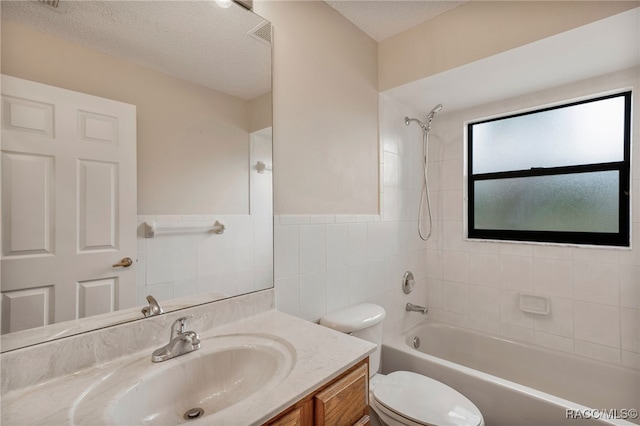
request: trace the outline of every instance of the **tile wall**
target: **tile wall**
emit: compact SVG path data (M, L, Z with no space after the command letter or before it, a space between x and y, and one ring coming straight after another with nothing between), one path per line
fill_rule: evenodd
M228 295L235 295L271 287L273 282L272 259L272 231L271 216L241 215L181 216L159 215L157 216L138 216L138 252L137 305L144 305L146 295L151 294L159 301L202 293L216 292ZM222 235L209 232L168 232L159 234L152 238L144 238L142 228L144 221L179 223L213 224L217 220L225 223L226 229Z
M430 316L435 319L617 364L640 368L640 189L638 130L639 125L636 113L634 143L632 249L594 248L517 243L473 242L464 238L465 196L464 163L464 121L471 120L624 87L638 86L638 68L521 97L446 114L446 109L434 121L431 137L429 175L432 182L435 218L434 237L427 245L426 272ZM519 292L532 293L550 297L551 311L549 315L536 315L519 310ZM402 106L382 95L380 103ZM638 110L637 96L634 110ZM397 114L394 123L401 118Z

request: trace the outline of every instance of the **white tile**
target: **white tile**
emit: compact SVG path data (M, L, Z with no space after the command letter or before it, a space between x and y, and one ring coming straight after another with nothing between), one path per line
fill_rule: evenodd
M333 215L313 215L309 216L310 220L310 224L314 225L315 224L331 224L335 223L335 216Z
M533 286L534 290L537 294L569 298L573 298L573 266L571 261L551 258L534 258L533 273Z
M300 316L300 288L299 275L289 277L275 280L275 302L277 310L298 317Z
M444 279L450 281L454 281L462 283L468 283L469 279L469 255L467 252L453 251L445 251L443 258L443 267Z
M274 272L276 280L289 276L295 275L299 273L299 230L297 226L279 226L274 229Z
M417 251L411 252L406 255L408 269L413 273L416 280L423 279L427 277L427 259L426 261L427 251L425 250L421 250Z
M384 265L384 277L385 275L384 289L385 291L394 290L401 288L402 278L406 270L405 266L400 260L399 256L388 256L383 259Z
M198 293L220 292L218 283L220 279L218 275L212 274L214 275L198 276L197 279L197 285Z
M640 267L632 265L620 265L620 305L623 307L640 309Z
M146 285L146 255L138 252L136 267L136 286L142 286Z
M385 243L388 239L386 235L388 228L387 223L381 222L372 222L367 224L367 242L366 246L367 252L367 259L368 261L383 259L385 256Z
M171 275L173 280L181 280L193 278L197 277L197 258L195 253L183 252L175 252L171 257L172 270Z
M191 279L179 280L174 281L174 297L192 296L198 294L197 283L197 278L189 278Z
M535 315L535 329L546 333L564 336L567 337L573 337L573 301L569 299L564 299L555 297L551 297L551 302L550 313L547 315Z
M453 250L460 251L464 250L465 244L463 237L463 226L461 221L447 221L442 222L443 226L443 234L444 250Z
M533 250L534 246L530 244L524 243L520 243L516 242L514 243L500 243L499 246L501 255L514 256L533 257Z
M499 284L501 288L524 291L532 291L533 287L533 258L529 257L502 255L500 258L500 263Z
M438 279L442 279L444 276L444 252L441 250L427 250L426 253L427 270L426 275L429 278Z
M359 223L353 224L349 224L349 235L348 254L349 264L354 264L366 262L367 258L367 223Z
M444 282L441 280L431 279L427 279L427 294L428 304L429 308L433 308L437 309L444 310Z
M576 340L574 343L574 349L575 353L586 357L610 363L617 364L621 364L621 352L619 349L584 341Z
M364 302L370 295L367 285L367 273L366 264L349 265L349 304L353 305Z
M574 301L574 338L578 340L584 340L590 342L604 345L619 348L621 343L620 328L620 308L611 306L579 301Z
M326 271L320 271L307 274L300 274L300 316L304 319L314 321L327 314L326 302L327 296L326 275Z
M640 310L637 309L621 308L620 313L621 339L621 345L622 349L633 352L637 352L640 353Z
M300 234L299 263L299 270L300 274L320 271L326 269L326 252L327 248L326 225L302 225L299 230Z
M271 288L274 286L273 271L273 267L268 267L264 268L256 268L254 271L254 280L255 290L261 290Z
M463 163L462 159L455 159L453 160L442 161L442 190L462 190L463 186Z
M537 258L542 258L562 260L572 260L572 248L570 247L557 246L545 245L535 245L533 248L533 256Z
M385 265L384 260L377 260L366 263L367 275L367 282L366 284L369 295L376 295L384 293L385 289Z
M383 186L388 187L392 187L399 188L399 159L397 154L390 152L384 152L383 157L384 164L383 167Z
M327 226L326 232L327 244L327 266L347 265L349 261L349 224L331 224Z
M255 290L255 279L253 270L248 270L239 272L233 276L234 281L235 279L236 295L245 294ZM226 279L223 276L222 279Z
M396 220L392 222L380 222L384 228L383 234L384 236L383 246L384 248L384 255L385 257L398 255L399 251L399 243L400 239L399 234L399 224Z
M309 224L310 220L309 216L305 215L280 215L279 219L279 223L281 226L294 225L302 225Z
M568 352L574 352L574 343L573 339L537 331L535 333L535 343L538 345L561 351Z
M517 326L505 323L500 323L500 335L508 338L531 343L535 343L535 333L533 329Z
M469 279L470 283L491 286L498 286L499 280L499 257L497 254L478 252L470 252L469 257Z
M469 285L467 290L469 301L468 314L476 320L480 318L498 322L500 318L500 301L499 290L494 287L489 287L477 285Z
M575 261L584 262L609 263L618 264L618 249L599 249L588 247L574 247L573 250L573 258Z
M443 288L444 286L444 310L454 312L461 314L468 314L469 312L470 300L469 285L450 281L444 281Z
M349 270L348 266L345 265L341 266L335 266L327 268L327 313L332 312L349 306L348 292L349 286Z
M443 218L448 221L455 221L462 222L463 218L463 199L461 190L451 190L449 191L443 191L442 196L442 200Z
M173 253L166 253L152 254L147 254L147 284L152 285L169 281L173 281Z
M574 293L574 298L577 300L615 305L619 305L619 266L612 264L588 262L574 262L574 267L573 271L574 281L573 287Z
M507 290L500 290L500 322L508 324L533 329L534 327L534 318L533 314L522 312L519 308L519 292Z

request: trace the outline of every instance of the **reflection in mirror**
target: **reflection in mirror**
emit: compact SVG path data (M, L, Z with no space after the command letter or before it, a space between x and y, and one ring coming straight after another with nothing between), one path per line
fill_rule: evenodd
M2 1L2 268L2 351L142 318L141 310L151 293L166 312L272 287L271 52L271 23L236 4L224 10L211 1L84 1L60 1L57 8L35 1ZM153 238L145 238L146 223L157 226Z

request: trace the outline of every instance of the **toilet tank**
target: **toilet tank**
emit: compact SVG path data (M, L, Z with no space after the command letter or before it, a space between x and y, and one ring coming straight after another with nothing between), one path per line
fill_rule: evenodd
M370 377L378 372L380 365L380 360L383 326L383 321L386 315L385 311L381 306L373 304L365 303L342 309L331 313L320 319L320 324L338 331L343 332L373 343L377 345L376 351L369 356L369 367Z

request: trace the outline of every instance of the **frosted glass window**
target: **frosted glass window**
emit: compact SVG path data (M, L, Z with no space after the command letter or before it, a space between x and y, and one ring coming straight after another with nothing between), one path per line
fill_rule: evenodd
M629 211L631 92L616 94L525 113L516 114L468 124L468 238L629 246Z
M625 100L622 96L594 102L523 115L476 124L473 129L473 145L474 173L485 173L515 170L524 170L539 167L550 167L619 161L624 159L624 138Z
M491 229L541 231L600 232L619 232L618 217L619 172L614 171L562 175L543 176L477 181L475 185L475 229Z

